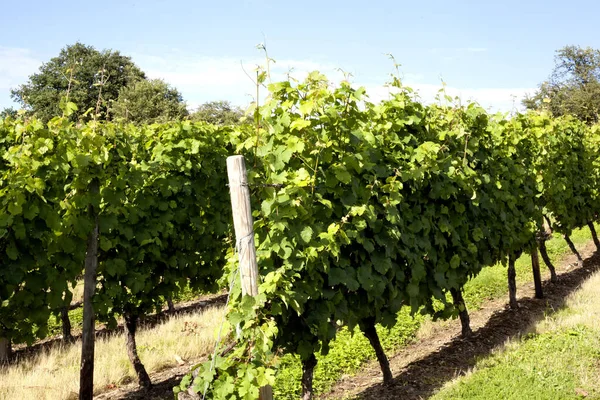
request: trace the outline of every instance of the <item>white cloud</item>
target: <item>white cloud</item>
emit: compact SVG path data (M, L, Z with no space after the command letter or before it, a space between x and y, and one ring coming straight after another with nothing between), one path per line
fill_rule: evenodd
M494 112L509 112L515 110L522 110L521 101L528 93L531 93L536 89L532 88L460 88L447 85L444 89L446 94L453 98L458 97L463 104L469 101L476 102L489 111ZM442 84L432 84L407 81L405 85L414 89L420 99L426 103L432 103L437 101L436 98L443 88ZM390 88L383 85L363 85L367 90L371 101L376 102L388 98L390 94Z
M263 57L247 60L231 57L192 57L176 51L166 56L156 56L141 54L133 54L132 58L150 78L161 78L181 91L188 104L192 108L206 101L215 100L228 100L235 104L242 105L249 104L256 95L256 67L265 65L266 61ZM311 71L318 70L324 73L331 79L341 78L341 74L333 65L309 60L277 60L270 64L270 73L272 82L286 79L289 72L295 79L302 79ZM260 89L265 94L265 88Z
M476 47L469 47L464 49L468 52L474 53L485 52L489 49L486 48Z
M133 54L132 59L153 78L161 78L179 89L192 108L206 101L224 99L243 106L250 103L256 95L256 89L252 80L256 77L255 72L256 66L265 64L264 57L240 61L240 58L230 57L221 58L189 56L183 52L174 51L170 54L161 56ZM482 88L456 87L448 84L445 89L447 94L453 97L458 97L463 101L475 101L490 111L510 111L521 108L521 101L527 93L533 92L534 88L496 88L492 87ZM284 80L290 69L292 77L302 80L310 71L319 70L335 83L344 78L342 72L331 63L311 60L300 60L286 59L270 64L272 81ZM433 102L442 84L428 82L422 73L402 73L402 81L417 91L423 102ZM357 82L354 86L365 86L372 101L378 101L388 96L390 90L383 85L387 77L381 77L382 84L361 84L367 77L353 76L351 80ZM458 48L445 50L479 52L487 50L482 48ZM261 99L266 95L266 90L261 87ZM371 82L376 81L373 77L368 77Z
M489 49L482 47L449 47L445 48L434 48L430 49L430 53L439 54L441 53L446 54L450 53L454 54L459 53L478 53L487 52Z
M179 89L187 101L189 107L193 108L207 101L216 100L228 100L237 105L244 106L252 102L256 94L256 88L252 80L256 78L255 68L266 63L263 57L241 60L236 57L197 57L176 49L160 56L148 54L132 54L132 59L152 78L161 78ZM23 82L38 69L41 63L29 49L0 47L0 103L10 102L8 90ZM493 111L508 111L521 108L520 103L526 93L534 92L535 88L462 88L448 85L445 92L452 97L460 97L463 101L472 100ZM333 63L311 60L282 59L270 64L271 80L278 81L286 79L289 72L293 78L301 80L311 71L318 70L326 75L332 82L336 83L343 79L343 74ZM428 82L424 75L419 73L402 73L402 81L418 92L421 99L426 102L433 102L442 85ZM351 80L357 82L354 86L361 86L360 82L382 82L382 84L364 84L372 101L378 101L388 96L390 90L383 85L388 76L376 77L353 76ZM457 48L453 50L475 52L486 51L481 48ZM266 89L261 88L261 100L266 96Z

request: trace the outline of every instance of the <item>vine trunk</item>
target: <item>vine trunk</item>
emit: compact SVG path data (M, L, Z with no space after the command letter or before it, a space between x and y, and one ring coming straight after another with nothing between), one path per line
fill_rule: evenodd
M382 346L375 325L373 318L363 322L361 329L364 335L369 341L375 352L382 371L384 384L388 385L392 383L393 379L393 375L389 365L389 361Z
M129 359L137 375L139 385L143 388L150 388L152 384L149 376L137 353L137 348L135 336L137 328L138 316L130 313L125 313L124 318L125 318L126 338L126 345Z
M462 295L462 291L459 289L454 289L450 289L451 297L452 295L454 305L459 311L459 316L461 323L461 337L468 337L472 335L472 331L470 325L470 319L467 308Z

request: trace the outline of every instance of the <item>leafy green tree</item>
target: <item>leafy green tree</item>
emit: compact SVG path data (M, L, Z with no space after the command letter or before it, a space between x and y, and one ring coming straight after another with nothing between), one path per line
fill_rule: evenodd
M0 111L0 118L5 118L9 117L16 118L19 112L12 107L7 107Z
M118 51L108 50L99 51L92 47L78 42L62 49L58 55L40 67L39 72L31 75L26 83L11 91L12 98L19 103L32 114L45 122L62 113L59 106L61 100L68 92L68 99L77 105L78 110L70 116L74 120L79 118L91 109L102 119L109 119L107 107L110 100L116 100L121 89L134 82L145 79L145 74L131 61L130 57L123 56Z
M191 119L197 121L203 121L217 125L235 125L240 124L244 114L243 110L240 107L231 105L230 101L211 101L203 104L191 115Z
M587 123L592 124L599 121L600 109L600 51L589 47L583 48L576 46L566 46L556 52L554 69L547 81L543 82L533 96L529 96L522 102L527 109L548 109L554 116L571 115Z
M121 118L127 121L135 123L146 123L163 122L175 119L180 119L188 115L187 108L179 91L160 79L153 80L144 80L133 82L120 90L118 98L114 101L110 110L113 118Z

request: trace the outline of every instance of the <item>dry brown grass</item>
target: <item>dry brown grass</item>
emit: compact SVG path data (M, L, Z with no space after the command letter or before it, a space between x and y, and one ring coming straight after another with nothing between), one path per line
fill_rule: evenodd
M196 360L205 356L212 351L215 342L216 332L221 322L224 309L220 307L213 307L193 315L175 316L151 329L140 328L136 336L139 355L149 374L177 365L176 355L185 360ZM24 399L49 400L77 398L79 383L80 341L72 345L52 347L31 358L14 365L0 369L0 399ZM127 356L124 334L99 339L96 343L94 387L95 394L132 381L135 375Z
M78 280L74 288L71 288L73 295L71 303L74 303L83 301L83 294L84 284L83 280Z
M535 332L539 334L566 328L571 328L583 325L596 329L600 329L600 273L595 273L581 285L581 287L567 298L564 309L547 317L535 327Z

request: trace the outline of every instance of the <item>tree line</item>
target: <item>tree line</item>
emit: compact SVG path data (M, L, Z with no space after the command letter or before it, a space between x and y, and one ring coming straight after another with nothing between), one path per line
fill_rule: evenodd
M62 49L59 54L42 65L37 73L31 75L26 82L11 90L11 96L14 101L20 104L26 116L33 116L45 123L61 113L61 99L67 94L68 100L77 106L70 118L74 121L92 117L107 121L115 121L120 120L137 124L163 122L184 119L226 125L238 124L242 121L244 114L241 108L223 100L204 103L194 110L189 111L181 93L177 89L161 79L151 79L133 62L131 58L113 50L98 50L91 46L77 42ZM0 111L0 117L17 116L18 111L11 106Z
M216 124L230 125L240 123L244 116L243 109L223 100L206 102L190 113L180 92L162 79L150 79L130 58L114 50L98 50L91 46L77 42L62 49L58 55L42 65L37 73L30 76L27 82L10 91L12 99L21 105L26 114L46 122L60 113L60 100L64 93L69 93L69 100L79 107L72 115L73 120L78 120L94 111L104 120L122 120L135 123L145 123L164 122L175 119L188 119ZM572 115L589 124L598 123L600 112L600 49L570 45L556 51L554 68L548 78L541 83L535 92L526 96L522 103L525 108L531 110L548 110L553 116ZM11 106L0 111L0 117L17 116L18 111Z

